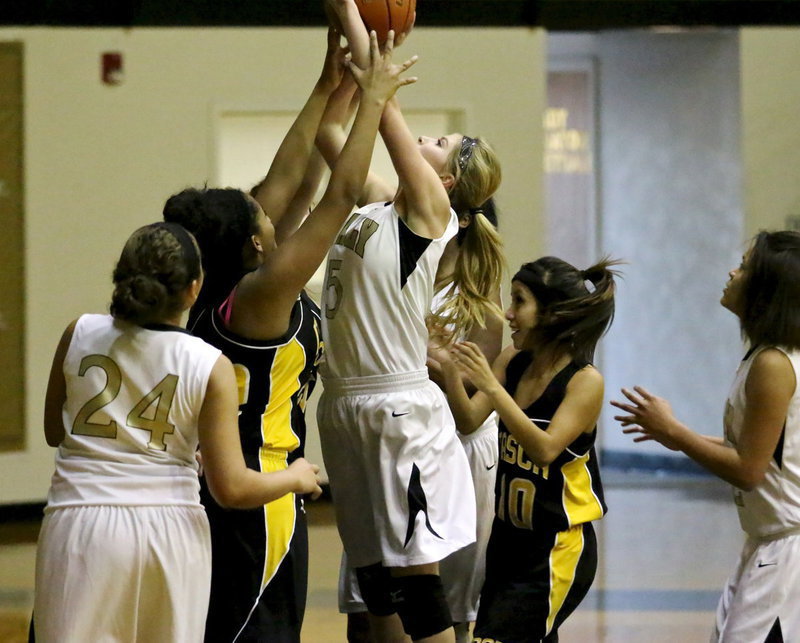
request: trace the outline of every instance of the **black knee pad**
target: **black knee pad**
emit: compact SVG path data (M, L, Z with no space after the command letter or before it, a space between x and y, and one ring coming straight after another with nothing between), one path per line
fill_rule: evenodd
M397 610L392 601L392 591L394 587L394 581L388 569L379 563L365 567L360 567L355 570L362 598L370 613L377 616L387 616L394 614Z
M414 641L431 636L444 631L452 627L453 623L445 596L441 580L438 575L429 574L398 577L394 578L395 591L393 595L394 604L402 622L404 630Z

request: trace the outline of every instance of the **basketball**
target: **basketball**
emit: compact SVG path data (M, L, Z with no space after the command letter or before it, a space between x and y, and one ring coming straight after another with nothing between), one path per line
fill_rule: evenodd
M404 32L411 26L414 16L416 5L416 0L356 0L359 12L368 30L376 30L379 43L385 42L389 30L393 29L396 34Z

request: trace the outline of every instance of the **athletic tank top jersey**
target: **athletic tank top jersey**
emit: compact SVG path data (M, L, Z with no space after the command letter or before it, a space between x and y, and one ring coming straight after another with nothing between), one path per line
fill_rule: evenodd
M68 394L62 412L66 436L58 448L47 508L83 505L199 505L199 487L195 454L198 444L197 420L204 398L210 373L221 352L180 328L162 325L145 328L113 319L110 315L89 314L79 317L65 357L63 370Z
M239 427L243 453L248 467L257 470L274 470L261 467L264 458L283 457L288 463L303 455L306 430L304 411L307 400L316 383L316 367L321 351L319 308L305 293L301 293L293 309L288 330L281 338L262 341L242 338L226 328L224 319L228 317L232 295L216 310L209 309L200 313L191 331L222 351L233 363L239 391Z
M428 333L425 321L431 305L435 274L445 246L458 230L457 218L453 210L444 234L438 239L423 238L412 232L400 218L393 203L378 203L364 207L352 215L342 228L330 252L327 265L323 306L323 333L326 349L321 371L326 378L352 378L423 371L426 367Z
M499 430L499 459L496 483L496 517L519 529L538 530L544 525L555 531L564 531L573 526L601 518L607 512L595 450L596 428L589 434L583 433L548 466L542 468L533 464L501 420ZM545 431L565 396L568 383L575 373L587 365L573 361L556 374L539 398L523 410L535 425ZM506 369L506 389L513 397L523 373L531 361L530 353L522 352L512 358Z
M749 535L756 538L773 537L800 527L800 387L797 387L791 399L782 433L763 480L756 488L748 492L734 488L734 498L743 530ZM740 439L744 418L746 380L755 357L765 348L761 347L750 351L738 367L726 405L724 420L726 444L736 448ZM779 348L789 359L794 370L796 381L800 384L800 351Z

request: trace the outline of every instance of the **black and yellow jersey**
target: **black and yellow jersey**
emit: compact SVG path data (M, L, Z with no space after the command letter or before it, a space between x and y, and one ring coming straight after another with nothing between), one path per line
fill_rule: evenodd
M596 428L590 433L583 433L562 452L549 466L539 467L532 462L501 420L499 426L499 458L496 482L496 517L511 526L526 530L564 531L573 526L599 519L607 512L595 449ZM575 373L588 364L573 361L556 374L540 397L522 411L540 428L546 430L565 395L567 384ZM521 352L510 361L506 370L506 390L513 396L524 372L533 358L528 352Z
M219 309L209 309L200 314L191 330L194 334L222 351L233 363L239 391L239 427L243 453L248 467L263 471L276 470L266 462L277 458L287 463L303 455L306 430L304 413L306 402L316 383L317 366L322 350L319 307L303 292L294 306L288 330L283 336L272 340L254 340L241 337L226 328Z
M201 484L201 500L206 509L211 529L212 553L212 580L205 641L253 640L297 640L305 604L308 560L306 523L300 496L290 493L259 508L248 510L226 510L215 502L203 480ZM218 309L207 309L200 314L191 329L193 333L220 350L234 365L239 392L239 432L246 465L256 471L271 472L284 470L291 461L303 455L306 433L304 408L316 381L317 366L322 350L319 308L302 292L293 309L289 327L282 337L266 341L243 338L228 330L224 321L229 315L230 296Z

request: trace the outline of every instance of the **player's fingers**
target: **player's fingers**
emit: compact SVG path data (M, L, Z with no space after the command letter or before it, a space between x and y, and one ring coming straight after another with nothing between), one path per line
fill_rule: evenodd
M312 500L317 500L322 494L322 490L321 485L317 484L314 491L312 492L311 496Z
M388 32L387 38L383 48L383 52L385 57L389 59L391 58L393 52L395 41L395 32L392 28Z
M651 400L654 396L647 391L647 390L640 386L634 386L634 390L645 400Z
M370 58L373 63L380 57L380 52L377 39L377 34L375 30L370 30Z
M413 77L402 78L400 82L400 86L404 86L412 84L417 82L419 78L415 76Z
M418 59L418 55L414 55L409 59L404 62L400 65L402 71L406 71L407 70L416 63Z
M622 388L621 391L627 398L637 406L641 405L643 400L626 388Z
M636 409L628 404L614 400L610 401L611 405L629 413L635 413Z
M320 470L320 466L315 464L313 464L311 465L312 471L316 474L318 474Z

